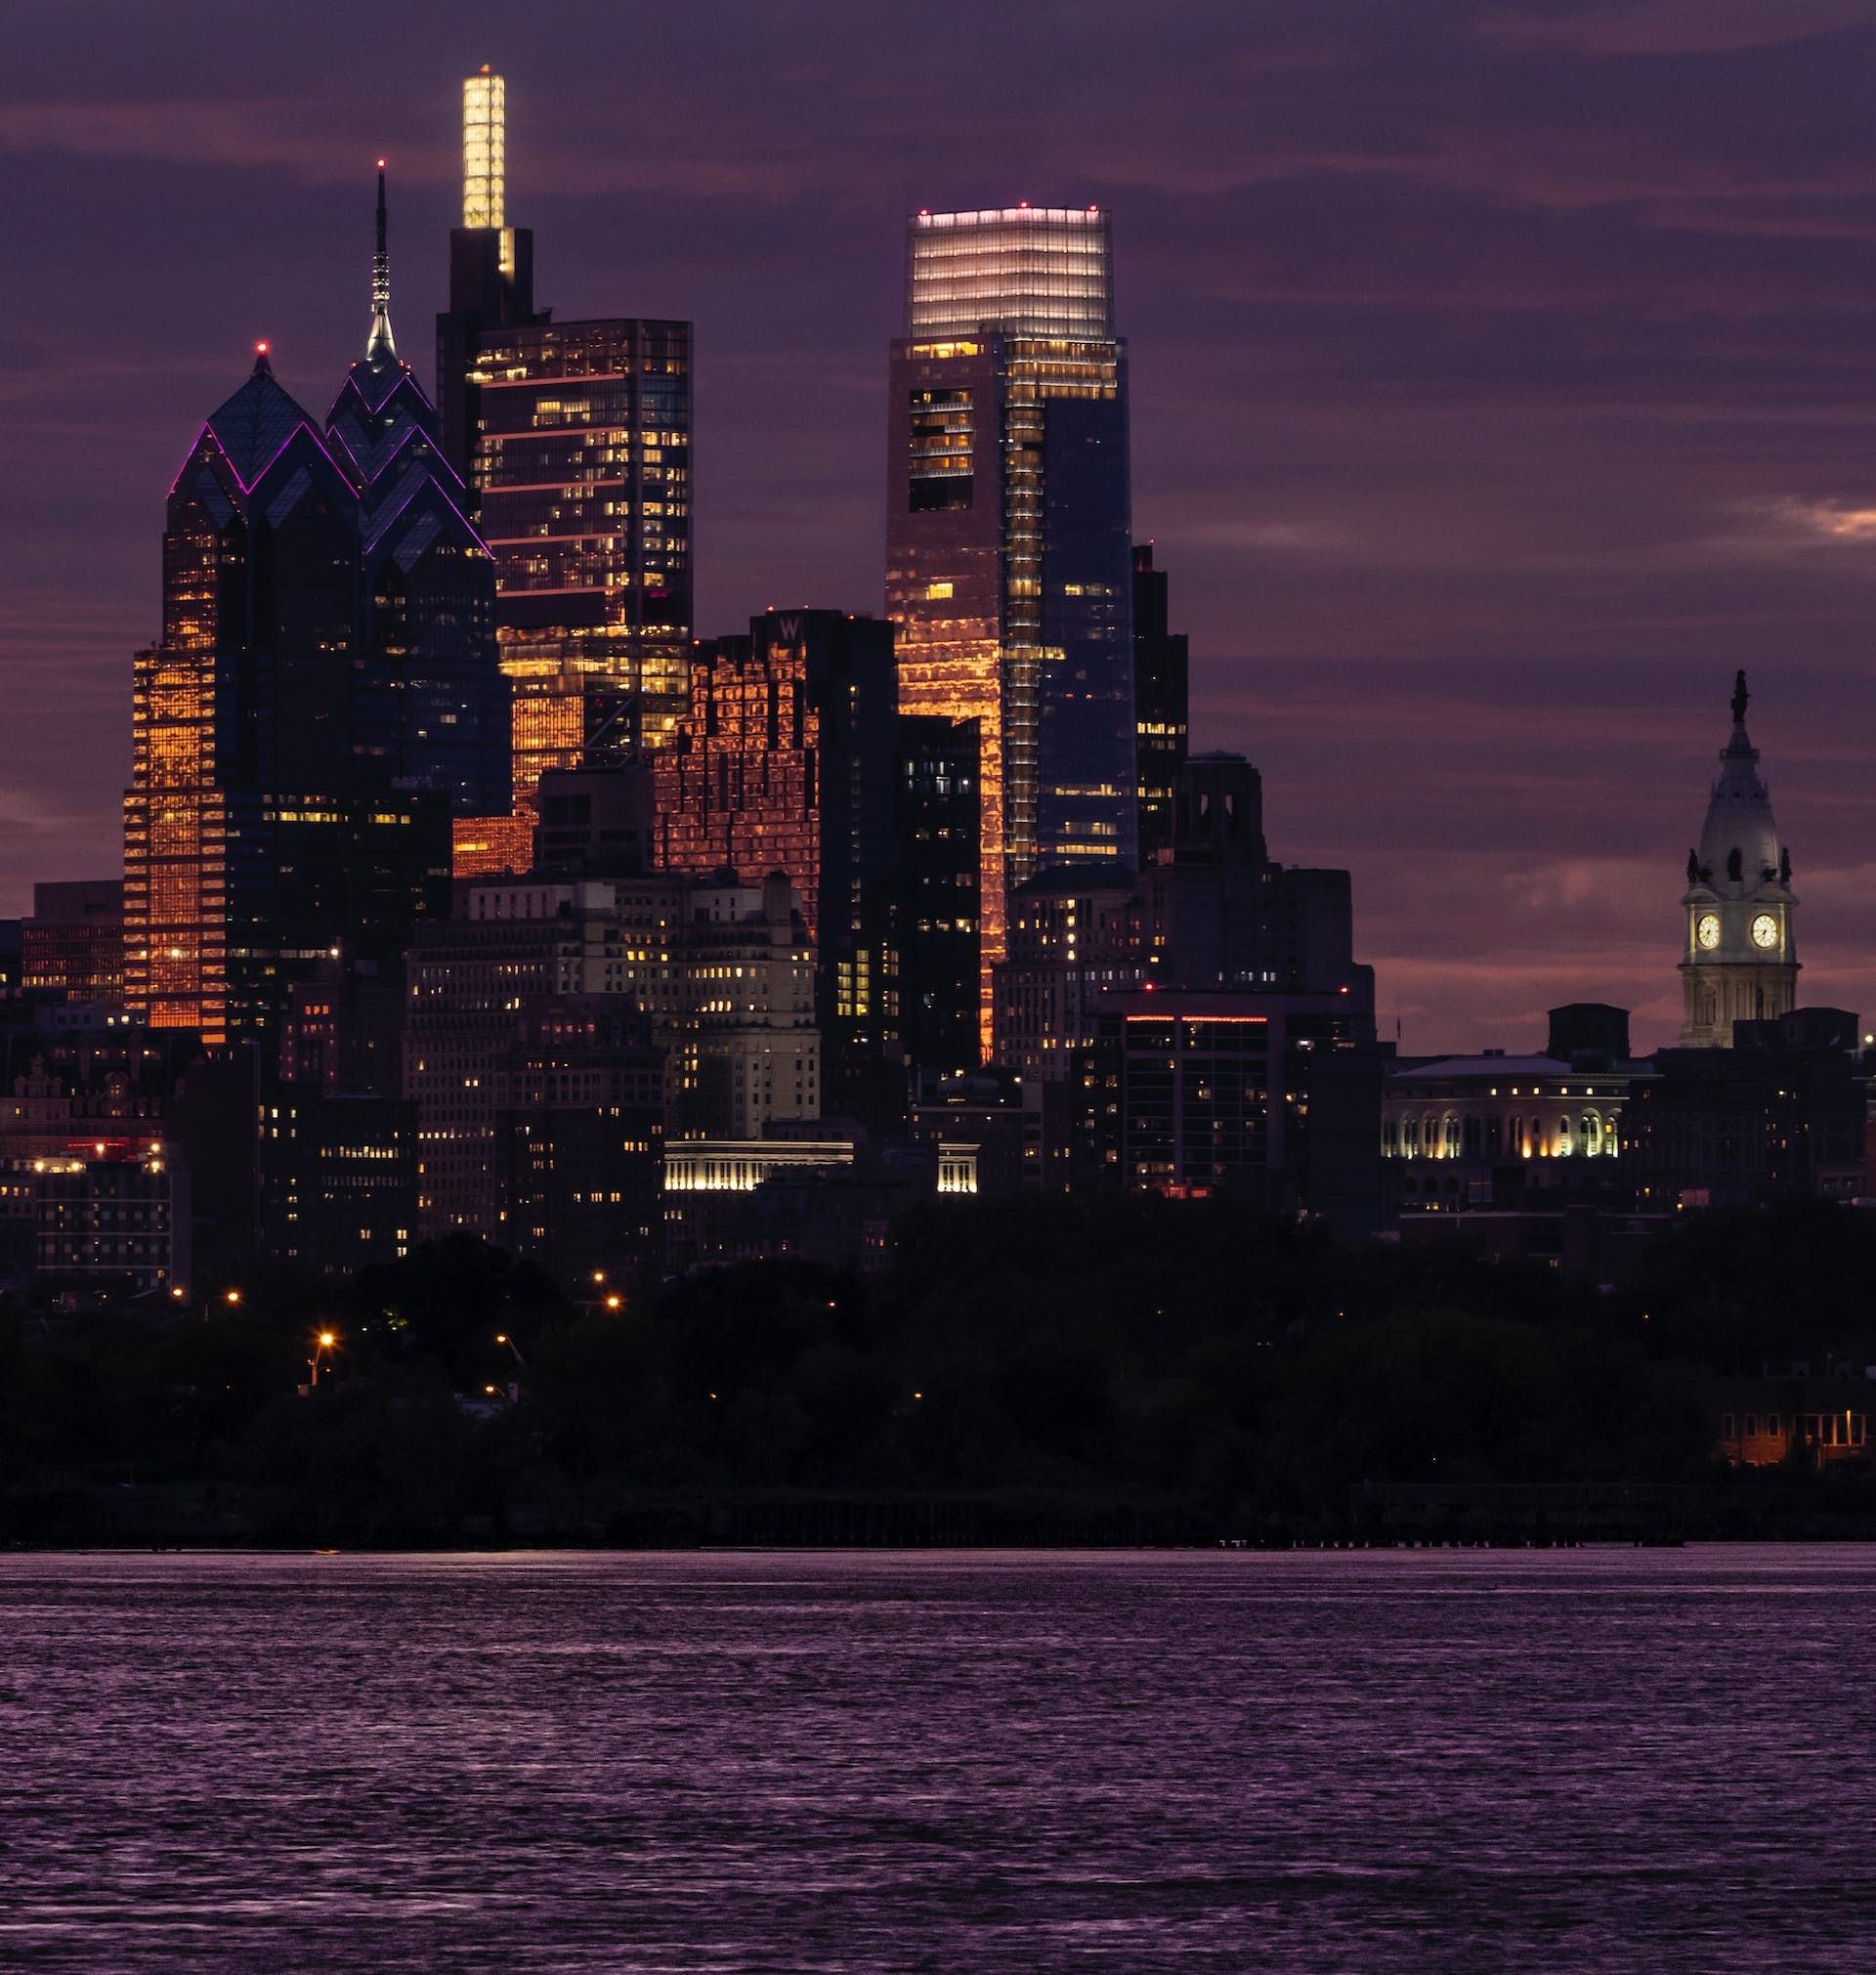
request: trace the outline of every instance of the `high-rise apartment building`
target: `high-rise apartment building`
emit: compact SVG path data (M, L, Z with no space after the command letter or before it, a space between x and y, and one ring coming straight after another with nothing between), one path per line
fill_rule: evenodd
M886 599L898 632L902 711L976 720L981 740L981 1040L989 1047L990 972L1003 953L1009 890L1042 868L1091 859L1132 866L1137 858L1127 353L1115 332L1111 226L1104 213L1025 207L917 216L909 223L905 336L892 344L889 386Z
M618 317L557 323L533 303L532 234L507 225L504 80L485 70L463 83L463 225L450 233L450 308L438 318L438 384L445 449L472 491L474 517L495 560L500 662L513 686L512 783L517 803L530 808L540 772L663 741L684 708L693 619L691 561L691 324L669 320Z
M1187 636L1170 631L1168 574L1154 566L1154 543L1135 543L1132 553L1132 601L1139 862L1144 868L1171 846L1173 838L1173 782L1188 752L1189 698L1189 660Z

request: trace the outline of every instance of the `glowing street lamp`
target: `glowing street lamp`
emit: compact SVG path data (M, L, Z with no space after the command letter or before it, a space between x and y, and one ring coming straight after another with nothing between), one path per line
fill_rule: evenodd
M310 1385L317 1388L321 1361L335 1349L338 1341L336 1333L329 1329L323 1329L316 1334L314 1351L310 1360Z

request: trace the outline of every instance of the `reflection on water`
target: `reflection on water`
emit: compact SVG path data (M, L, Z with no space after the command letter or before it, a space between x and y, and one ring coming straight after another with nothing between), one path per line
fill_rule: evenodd
M1856 1969L1876 1966L1869 1831L1876 1809L1876 1712L1868 1670L1876 1552L1844 1550L1096 1557L804 1555L0 1559L0 1967L115 1970L1138 1970Z

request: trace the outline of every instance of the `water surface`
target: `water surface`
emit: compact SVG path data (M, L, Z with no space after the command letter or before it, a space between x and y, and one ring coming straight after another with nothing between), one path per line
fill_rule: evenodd
M0 1969L792 1971L1857 1969L1876 1968L1876 1711L1870 1675L1876 1551L1749 1550L1307 1554L0 1558Z

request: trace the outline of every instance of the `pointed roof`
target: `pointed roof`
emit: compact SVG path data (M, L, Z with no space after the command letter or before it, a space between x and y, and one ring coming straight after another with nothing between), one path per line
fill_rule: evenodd
M313 425L305 411L277 382L271 369L267 343L258 344L254 368L246 383L214 411L206 422L242 484L251 487L267 463L277 453L298 424Z
M1720 751L1721 772L1713 785L1697 855L1708 883L1718 889L1735 884L1741 891L1755 889L1769 877L1775 880L1780 867L1780 845L1768 787L1759 774L1760 753L1751 743L1744 721L1749 698L1744 670L1737 672L1731 706L1733 722L1727 745ZM1733 851L1738 851L1738 880L1729 879Z

